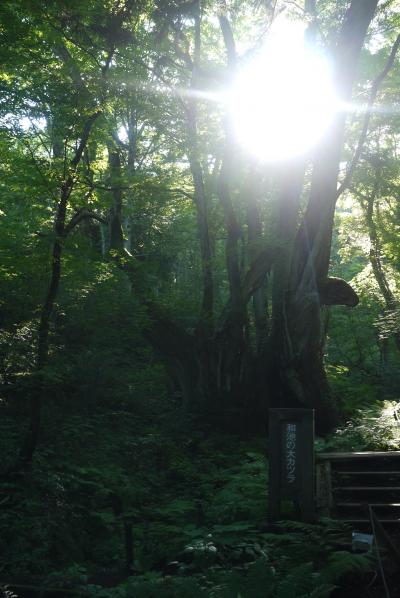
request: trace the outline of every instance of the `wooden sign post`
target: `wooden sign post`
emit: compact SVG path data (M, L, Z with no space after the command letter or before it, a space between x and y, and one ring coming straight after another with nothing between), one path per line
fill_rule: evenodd
M270 522L276 521L282 518L282 501L291 501L294 507L303 521L312 521L315 516L314 493L314 409L295 409L275 408L269 410L269 511L268 518Z

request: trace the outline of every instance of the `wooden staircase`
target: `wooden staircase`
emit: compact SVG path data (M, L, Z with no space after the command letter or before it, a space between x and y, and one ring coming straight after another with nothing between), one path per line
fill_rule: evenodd
M357 529L364 531L370 528L370 521L368 505L373 506L373 511L384 527L398 527L400 532L400 451L382 452L328 453L322 453L317 456L316 478L317 484L317 508L320 514L347 522Z

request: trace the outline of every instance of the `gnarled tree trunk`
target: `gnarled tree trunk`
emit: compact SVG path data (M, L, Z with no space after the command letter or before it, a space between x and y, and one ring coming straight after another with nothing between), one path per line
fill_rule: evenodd
M294 242L290 258L290 272L286 288L280 290L280 304L281 319L279 330L275 329L275 339L279 339L273 358L275 377L275 402L293 405L314 407L317 411L317 424L321 430L329 428L335 423L335 411L330 400L323 360L323 324L321 313L323 305L341 304L351 306L356 305L358 301L356 294L344 281L328 278L329 263L335 206L337 198L337 184L340 156L343 144L345 125L345 112L339 112L315 154L311 187L307 208ZM350 97L359 57L368 27L374 15L378 0L353 0L346 14L335 52L335 80L340 100L347 102Z

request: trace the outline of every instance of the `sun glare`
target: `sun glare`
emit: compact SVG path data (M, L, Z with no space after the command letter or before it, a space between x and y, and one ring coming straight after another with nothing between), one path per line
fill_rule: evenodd
M290 22L281 22L271 33L270 38L260 54L239 72L229 95L229 105L238 142L248 151L262 160L283 160L303 153L316 143L328 126L337 108L329 65L326 60L304 47L304 29L301 25Z

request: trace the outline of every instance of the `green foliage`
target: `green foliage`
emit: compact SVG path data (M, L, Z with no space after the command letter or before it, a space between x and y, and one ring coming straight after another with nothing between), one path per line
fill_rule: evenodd
M208 594L203 590L196 579L188 578L177 579L165 578L158 574L150 574L137 578L131 578L114 590L108 590L94 586L83 589L83 596L90 598L192 598L207 598Z
M182 401L179 375L186 374L188 390L210 382L209 397L225 425L234 383L228 369L248 382L239 405L252 416L252 393L258 396L254 419L266 409L265 394L251 388L256 370L262 370L276 347L262 339L256 367L255 315L249 302L232 356L229 336L220 343L219 335L231 305L227 264L236 257L242 283L252 259L287 251L288 239L279 236L282 213L280 181L293 175L280 165L252 164L238 151L230 172L231 213L219 198L224 130L222 102L205 100L211 94L224 94L230 80L216 2L202 2L200 65L193 66L195 2L68 0L38 3L33 0L2 0L0 11L0 44L3 60L0 72L0 450L3 474L15 461L30 423L30 400L39 393L43 404L39 443L30 469L20 476L5 476L0 493L0 531L1 573L15 580L28 579L52 588L77 589L81 596L108 598L323 598L353 579L361 585L373 564L368 558L337 551L337 536L347 532L331 521L313 525L287 521L264 533L268 479L264 439L236 437L214 429L209 411ZM397 304L389 309L369 262L370 233L366 221L366 200L377 187L373 217L384 274L396 301L399 285L398 116L377 112L372 115L371 130L351 188L339 206L332 256L332 273L351 281L362 299L356 311L334 307L327 328L327 368L335 402L348 424L325 442L324 449L400 449L398 431L387 414L378 413L377 399L396 397L400 371L394 338L399 329ZM212 266L215 332L202 347L202 361L192 374L178 360L186 350L168 329L164 343L151 339L157 308L177 321L193 343L188 351L193 359L203 341L199 315L203 301L204 265ZM226 3L242 65L256 51L270 25L272 2L233 2ZM50 310L47 364L37 371L39 321L46 308L59 203L70 173L72 178L65 219L70 224L81 214L82 220L61 239L61 281ZM398 20L389 8L380 10L375 25L382 30L379 49L365 48L357 91L363 102L371 82L386 61ZM318 2L318 43L333 44L348 3ZM357 113L352 117L342 159L350 163L362 124ZM75 172L69 171L88 118L101 109ZM262 290L267 330L277 294L273 276L268 277ZM396 101L399 73L397 62L379 100L384 106ZM111 248L111 218L117 216L128 255ZM312 169L309 163L293 221L305 213ZM207 215L211 265L201 258L201 222ZM200 168L205 213L200 208L193 166ZM284 3L291 19L305 18L295 3ZM127 563L126 539L132 531L133 562ZM253 240L249 225L255 214L260 234ZM111 153L118 154L119 170L110 166ZM381 169L375 171L378 148ZM225 385L224 404L218 390ZM195 112L195 127L187 126ZM239 223L229 231L228 220Z
M259 598L261 595L266 598L328 598L337 586L326 583L321 583L319 577L314 574L312 564L308 563L295 567L289 575L282 576L270 565L266 559L259 559L250 565L245 572L237 570L227 571L219 571L215 569L205 576L194 576L190 578L163 578L157 575L148 575L136 578L132 578L114 590L107 590L93 586L87 586L82 594L89 597L114 598L191 598Z
M212 597L233 598L240 596L244 598L257 598L261 595L267 598L309 598L319 596L328 598L336 586L325 584L319 584L317 579L313 572L313 567L311 563L306 563L294 568L290 574L282 576L264 559L260 559L249 567L245 574L234 572L227 574L220 591L214 589L209 595Z
M383 402L377 402L365 409L357 411L350 420L322 441L319 441L318 448L324 451L339 451L348 452L352 451L385 450L400 450L400 427L399 422L395 419L394 413L398 403L386 401Z
M327 582L338 582L346 576L353 574L363 575L363 574L374 571L376 566L375 560L370 554L364 555L355 554L345 551L337 551L330 555L326 566L321 574L322 579Z
M340 410L340 412L343 418L349 417L353 415L359 410L359 411L373 407L377 404L378 393L380 388L376 379L371 375L369 380L365 374L363 375L356 371L351 371L349 367L341 365L327 365L327 371L328 379L330 383L333 397Z

